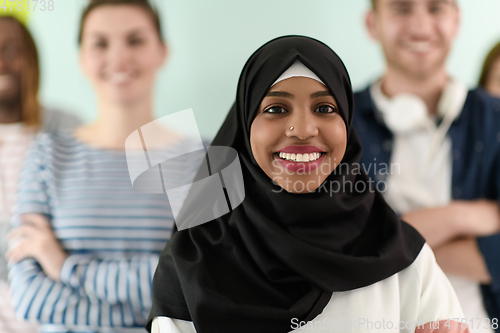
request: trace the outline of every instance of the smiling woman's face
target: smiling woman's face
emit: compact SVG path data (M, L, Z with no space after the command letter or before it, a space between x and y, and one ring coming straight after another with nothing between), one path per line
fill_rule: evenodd
M279 82L270 89L261 103L250 130L250 140L253 154L260 167L270 178L287 191L293 193L307 193L316 190L341 161L346 150L347 138L346 126L339 112L337 104L334 98L323 84L313 79L302 77L293 77Z
M99 97L103 98L108 101L130 105L140 99L150 99L152 92L155 78L158 71L165 61L167 49L165 45L161 40L150 16L141 8L131 5L107 5L95 9L89 14L85 21L82 32L82 42L80 52L80 62L84 73L91 82Z

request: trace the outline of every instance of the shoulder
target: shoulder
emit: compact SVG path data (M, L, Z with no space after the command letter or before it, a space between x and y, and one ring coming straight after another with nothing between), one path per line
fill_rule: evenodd
M380 131L384 127L377 119L375 115L375 110L370 91L371 84L367 86L367 87L360 91L354 93L354 107L353 124L357 131L362 136L362 140L367 139L363 137L363 132L367 131L374 132Z
M373 105L370 92L370 86L372 85L368 85L368 86L361 90L354 93L354 106L356 111L355 113L355 117L357 113L357 115L360 116L373 109Z
M42 109L42 121L41 132L45 132L50 133L57 132L63 130L70 130L81 124L81 120L76 116L59 110L49 109Z
M415 294L415 298L423 294L425 290L430 288L434 284L440 284L444 283L446 285L448 282L446 277L437 263L433 252L429 245L425 243L420 252L413 262L413 263L397 274L397 278L400 291L404 294Z
M45 161L52 159L66 156L69 154L73 154L81 150L81 145L74 136L72 131L68 130L62 131L48 132L39 132L35 138L32 148L33 154L42 154Z
M477 88L469 92L463 109L458 119L455 120L450 130L454 132L454 138L460 142L466 147L471 148L465 145L471 141L473 145L477 142L482 143L483 148L482 150L485 155L492 156L498 150L500 139L500 133L499 129L500 119L500 99L494 97L490 95L482 88ZM468 136L467 142L460 138L460 137ZM474 151L473 146L471 151Z
M483 88L480 87L469 91L464 108L463 112L465 116L470 115L474 118L480 120L484 120L488 121L493 119L500 120L500 99L492 96L487 93Z
M412 264L398 274L404 277L411 275L417 276L422 282L427 274L428 276L429 270L433 269L438 268L433 251L427 243L425 243L420 252Z

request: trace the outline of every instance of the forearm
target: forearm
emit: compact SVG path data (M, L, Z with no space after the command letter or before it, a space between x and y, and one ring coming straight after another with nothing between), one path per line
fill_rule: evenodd
M408 213L403 216L403 220L407 222L417 229L423 236L431 247L435 250L448 242L460 237L478 237L491 235L500 232L500 210L496 201L482 200L477 200L473 201L455 201L445 206L419 210Z
M454 204L445 206L413 211L403 215L402 219L414 227L426 240L426 241L434 250L440 246L458 237L464 232L463 225L461 222L461 217Z
M463 239L458 239L441 246L434 251L437 262L445 273L463 277L484 284L488 284L492 281L484 259L479 249L475 238L465 238Z
M156 268L158 260L158 255L154 254L148 254L146 255L134 256L130 258L116 259L101 259L90 256L78 255L71 255L64 264L61 273L61 281L78 290L82 290L90 299L94 299L114 305L121 304L130 306L134 314L143 313L146 319L151 307L151 301L152 297L151 293L152 277ZM139 321L143 318L135 318Z
M10 279L10 286L12 295L12 299L17 315L22 318L43 323L60 324L64 324L64 319L62 314L64 309L70 307L70 304L76 302L79 296L73 289L60 283L57 283L46 276L38 264L32 259L28 259L14 265L11 265L9 269Z
M143 327L148 314L141 314L135 317L136 311L128 304L110 304L85 294L84 290L77 290L66 284L54 281L47 277L34 260L30 259L10 267L12 301L18 316L31 321L35 321L45 324L63 325L68 328L79 326L103 327Z

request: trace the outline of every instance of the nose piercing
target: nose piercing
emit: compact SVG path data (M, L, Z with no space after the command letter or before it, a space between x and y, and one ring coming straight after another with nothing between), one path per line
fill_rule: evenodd
M290 126L290 130L293 130L294 129L293 125L291 128Z

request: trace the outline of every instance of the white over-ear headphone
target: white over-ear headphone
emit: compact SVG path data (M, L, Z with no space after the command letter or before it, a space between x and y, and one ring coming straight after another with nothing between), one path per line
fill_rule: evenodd
M387 127L395 134L401 134L418 128L431 126L435 129L435 123L428 116L428 111L426 106L422 99L414 94L404 93L388 98L378 98L376 103ZM438 103L437 110L438 115L443 118L441 123L433 135L427 166L442 143L451 124L460 114L466 99L468 91L466 86L456 79L450 78L442 93ZM374 93L383 96L380 89L380 81L375 88L377 91L372 90L372 97Z
M426 106L422 99L415 95L407 93L401 93L385 101L381 111L386 126L394 133L402 133L422 126L426 126L431 120L428 116L428 111ZM467 89L465 85L454 79L450 79L444 89L439 100L437 110L438 115L443 118L440 128L445 125L447 131L452 122L459 115L465 101L467 94Z

